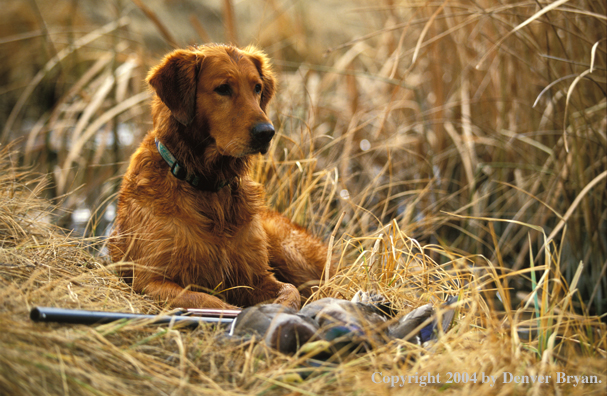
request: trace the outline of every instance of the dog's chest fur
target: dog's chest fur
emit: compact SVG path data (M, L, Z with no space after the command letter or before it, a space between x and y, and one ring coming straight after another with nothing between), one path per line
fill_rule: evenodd
M236 190L232 190L228 185L216 193L199 191L175 178L168 170L151 145L143 145L134 155L135 159L131 163L136 165L128 169L123 182L121 197L128 197L128 201L122 201L121 208L130 214L119 218L130 223L117 224L120 231L132 230L135 238L149 234L161 237L153 243L165 245L160 249L154 245L163 256L161 260L149 260L162 266L156 270L162 272L167 279L173 279L183 287L196 285L209 289L223 289L240 285L250 285L255 283L255 278L267 272L268 255L267 236L262 225L260 213L265 210L263 188L245 176ZM136 246L142 245L139 240L134 242Z

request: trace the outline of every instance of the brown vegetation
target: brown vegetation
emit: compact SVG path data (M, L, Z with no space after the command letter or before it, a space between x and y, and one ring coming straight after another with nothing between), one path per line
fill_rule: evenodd
M313 295L349 298L359 289L378 289L405 311L430 301L437 306L448 292L461 296L454 328L427 350L401 341L316 369L302 382L307 356L284 356L252 342L234 344L209 327L192 332L126 323L90 327L35 324L27 319L29 307L42 305L153 313L163 309L136 293L116 277L97 252L103 249L103 210L111 204L128 157L150 125L143 75L169 44L151 54L130 23L139 10L118 0L113 18L94 26L82 22L85 8L55 7L34 12L34 2L11 2L11 13L29 18L24 31L12 31L3 23L0 50L8 61L2 65L2 143L12 142L12 155L5 146L0 157L0 301L0 394L196 394L211 393L244 394L441 393L445 390L466 394L603 394L606 382L606 329L599 317L607 308L607 99L607 6L604 1L574 0L549 2L473 1L360 3L335 20L356 20L359 33L349 41L322 43L306 34L315 17L279 1L258 2L259 27L250 38L238 22L239 5L235 5L231 27L241 44L258 39L278 68L279 91L269 112L279 135L267 155L254 165L255 177L266 186L272 206L329 241L342 271ZM447 372L553 376L551 384L444 384ZM69 226L69 211L81 207L99 209L87 227L87 238L69 237L47 219ZM384 375L441 374L441 386L410 384L394 388L372 382L375 371ZM603 383L578 385L554 383L557 374L596 376ZM166 15L146 4L166 33L156 40L177 40ZM194 14L192 30L219 40L222 36L198 23ZM20 168L33 165L51 183L41 183Z

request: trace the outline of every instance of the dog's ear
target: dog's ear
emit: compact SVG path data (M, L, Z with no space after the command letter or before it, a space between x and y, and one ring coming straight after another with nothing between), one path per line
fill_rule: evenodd
M244 49L244 51L254 63L259 73L263 83L263 90L262 90L260 106L263 111L266 112L266 107L274 95L276 87L276 81L269 59L265 53L253 46L250 46Z
M176 50L166 56L160 64L150 70L146 80L155 91L158 96L171 112L174 118L182 124L187 126L191 123L195 115L197 76L200 62L202 62L202 56L190 50Z

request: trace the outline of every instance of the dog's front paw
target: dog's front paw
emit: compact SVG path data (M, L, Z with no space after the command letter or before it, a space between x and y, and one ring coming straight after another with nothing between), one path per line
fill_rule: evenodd
M299 310L301 302L300 294L296 287L292 284L284 283L281 287L278 293L277 297L274 301L274 303L283 305L283 306L291 308L297 311Z

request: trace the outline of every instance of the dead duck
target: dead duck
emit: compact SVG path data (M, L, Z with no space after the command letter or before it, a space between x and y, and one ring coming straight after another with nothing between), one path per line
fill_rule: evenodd
M357 293L351 301L334 298L324 298L308 304L298 312L275 304L250 307L243 310L236 320L234 335L238 337L254 335L264 339L268 345L284 353L293 354L309 341L314 341L328 348L324 354L347 353L356 350L367 350L394 339L401 339L420 344L436 338L439 326L434 309L431 304L422 305L400 318L393 318L395 313L383 297L372 293ZM454 310L450 309L443 313L440 325L443 332L447 331L454 317ZM446 305L450 305L457 301L457 296L447 298ZM426 322L426 326L419 327ZM309 347L317 347L317 344Z
M430 304L425 304L413 310L401 318L396 322L389 326L388 331L389 336L394 339L403 339L421 345L437 338L439 328L444 333L448 330L451 325L456 311L452 308L448 309L442 313L442 318L439 324L434 307ZM443 305L443 308L449 308L458 301L458 296L449 296ZM433 320L417 331L414 330L433 317Z
M301 345L305 344L319 329L318 323L311 319L300 315L294 310L279 304L269 304L245 308L237 317L233 332L233 336L241 338L247 338L252 336L256 336L264 340L267 344L283 353L290 354L295 353Z
M370 303L331 298L324 298L306 305L298 314L314 321L320 326L316 339L328 342L327 346L330 346L329 354L340 353L349 353L355 350L368 350L385 342L382 330L390 316L376 305Z

